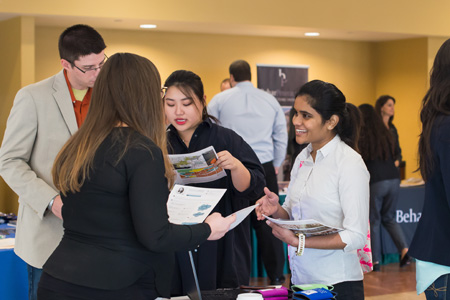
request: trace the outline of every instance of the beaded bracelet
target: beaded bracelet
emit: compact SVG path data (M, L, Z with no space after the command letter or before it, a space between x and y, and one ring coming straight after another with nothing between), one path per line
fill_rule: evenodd
M304 250L305 246L305 235L303 234L297 234L297 235L299 238L299 243L297 249L296 255L299 256L303 255Z

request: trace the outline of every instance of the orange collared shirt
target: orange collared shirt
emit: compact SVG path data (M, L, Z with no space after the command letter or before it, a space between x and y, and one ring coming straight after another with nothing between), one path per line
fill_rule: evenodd
M92 93L92 88L88 88L88 90L82 101L78 101L75 97L70 83L67 77L66 70L64 70L64 74L69 90L74 109L75 114L78 127L78 128L81 126L85 119L88 112L91 97Z

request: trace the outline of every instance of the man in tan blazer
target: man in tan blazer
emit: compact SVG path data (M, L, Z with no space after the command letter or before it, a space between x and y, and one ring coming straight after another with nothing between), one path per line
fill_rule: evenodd
M68 139L76 132L86 116L90 100L91 91L100 70L105 60L104 50L106 46L100 34L88 25L75 25L66 29L60 36L58 45L63 69L57 74L40 82L22 88L17 94L7 122L7 126L0 151L0 174L6 182L19 197L19 207L15 246L15 251L28 265L30 299L36 299L36 292L43 265L60 242L63 232L61 212L62 202L58 191L53 184L51 171L55 157Z

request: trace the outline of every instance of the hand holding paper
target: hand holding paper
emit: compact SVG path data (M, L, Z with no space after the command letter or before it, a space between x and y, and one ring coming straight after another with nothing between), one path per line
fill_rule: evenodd
M221 214L216 212L212 214L206 218L205 223L209 224L209 225L211 229L211 233L209 237L208 236L208 240L217 240L223 237L229 230L231 224L236 221L236 217L235 214L233 214L225 218L221 216Z

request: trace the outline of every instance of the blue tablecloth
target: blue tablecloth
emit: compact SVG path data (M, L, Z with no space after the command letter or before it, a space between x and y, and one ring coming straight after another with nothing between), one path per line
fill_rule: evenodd
M401 187L400 189L396 212L396 221L401 227L408 245L411 243L413 236L421 215L424 202L425 190L424 184L423 186ZM388 232L382 226L381 234L382 242L383 264L400 261L398 251Z
M9 300L28 300L28 281L26 263L22 260L14 253L13 249L0 249L0 295L0 299ZM11 228L6 225L0 225L0 229Z

